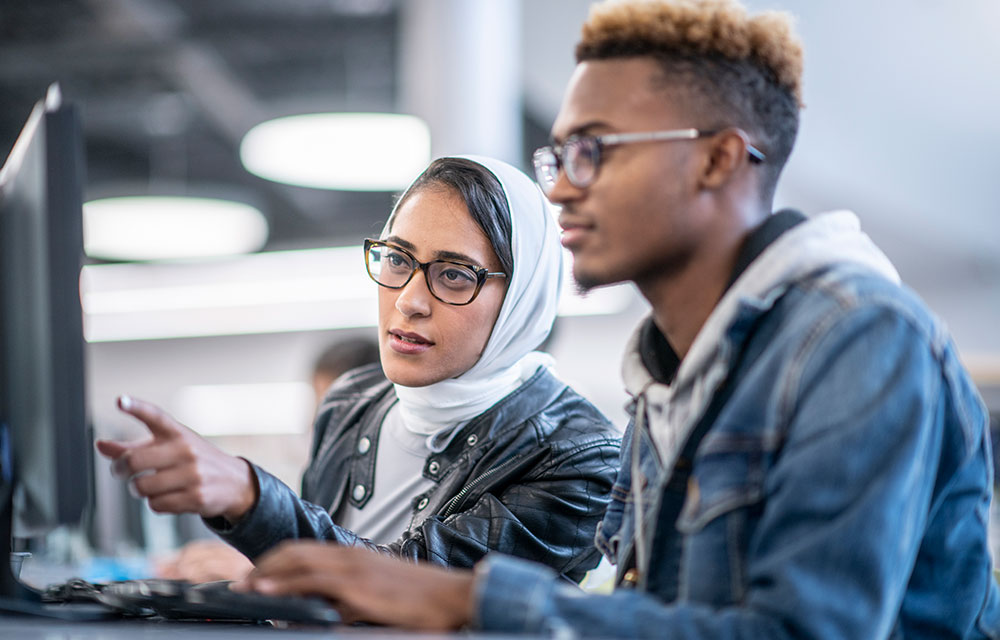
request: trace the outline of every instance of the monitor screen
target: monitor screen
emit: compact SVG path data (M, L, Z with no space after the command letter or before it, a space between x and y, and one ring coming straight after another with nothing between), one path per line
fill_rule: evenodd
M83 259L82 198L84 166L80 124L75 108L62 102L56 85L35 107L0 172L0 468L2 483L0 494L0 550L4 560L0 565L0 595L14 595L8 563L12 527L14 537L38 537L58 526L79 524L89 500L91 452L87 430L84 373L84 346L79 281Z

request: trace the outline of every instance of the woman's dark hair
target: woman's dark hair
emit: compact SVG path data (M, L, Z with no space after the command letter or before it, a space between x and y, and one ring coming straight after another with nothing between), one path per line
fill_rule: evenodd
M491 171L478 163L464 158L444 157L433 161L399 198L394 207L387 226L391 229L397 212L407 198L425 188L450 188L462 198L472 218L485 234L500 262L502 271L510 278L513 272L512 227L510 211L506 195L499 181Z

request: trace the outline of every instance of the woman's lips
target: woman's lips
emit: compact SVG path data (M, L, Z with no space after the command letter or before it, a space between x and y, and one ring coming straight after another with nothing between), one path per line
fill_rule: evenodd
M419 334L395 330L390 330L388 344L395 352L406 355L415 355L425 352L435 344Z

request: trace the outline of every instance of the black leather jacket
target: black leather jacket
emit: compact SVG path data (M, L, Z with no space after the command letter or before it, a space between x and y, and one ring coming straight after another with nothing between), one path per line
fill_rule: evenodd
M609 499L618 464L619 436L601 412L543 368L501 401L463 427L444 451L429 456L423 469L424 476L437 481L433 488L413 500L411 525L397 542L380 546L334 524L331 518L345 499L362 508L372 491L368 490L359 502L349 493L358 484L371 488L381 421L397 399L392 385L375 365L347 373L331 388L318 413L309 466L303 478L302 498L270 474L255 466L260 491L257 506L232 528L225 528L218 518L208 521L218 534L253 559L286 538L314 538L367 547L387 554L454 567L470 567L491 550L543 562L576 582L600 560L592 539Z

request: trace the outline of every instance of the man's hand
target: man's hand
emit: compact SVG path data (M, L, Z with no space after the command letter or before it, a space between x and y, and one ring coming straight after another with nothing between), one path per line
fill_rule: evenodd
M256 568L244 582L235 584L233 588L277 595L318 595L332 601L347 622L363 621L424 630L454 630L467 625L473 619L473 574L468 571L449 570L427 565L418 565L379 555L366 549L338 546L312 541L284 542L275 550L258 559Z
M133 489L139 496L148 498L150 508L157 512L176 513L195 513L205 517L223 516L232 523L238 521L256 502L257 484L250 466L246 461L226 454L152 404L123 396L118 399L118 408L144 422L153 437L143 441L130 443L102 440L96 441L97 451L114 461L112 467L116 475L128 478Z
M234 548L222 542L214 540L197 540L187 544L174 554L156 563L156 573L158 578L181 579L197 583L222 580L243 580L250 572L254 566L248 558Z

